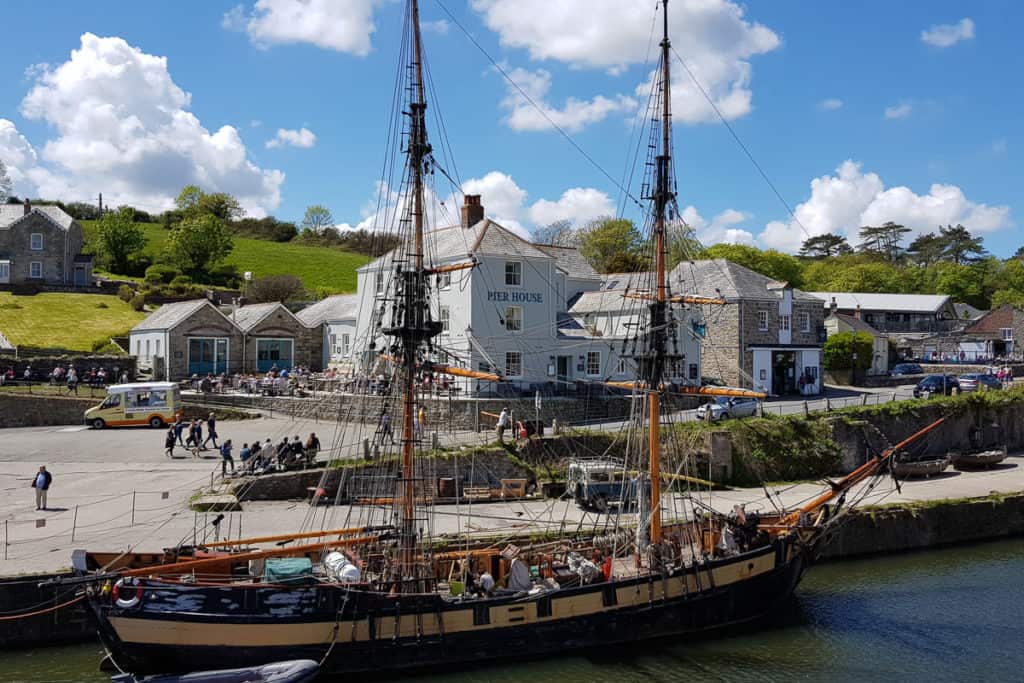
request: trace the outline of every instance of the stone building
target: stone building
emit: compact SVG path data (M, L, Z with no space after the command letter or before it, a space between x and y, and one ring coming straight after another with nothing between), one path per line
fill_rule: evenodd
M307 307L297 313L298 319L311 328L322 324L323 334L322 348L323 346L322 363L323 367L333 366L346 370L353 368L353 352L359 309L360 297L354 294L330 296Z
M847 315L840 313L832 313L825 319L824 324L828 336L843 332L865 333L870 335L873 341L872 360L871 367L867 369L867 375L884 375L888 373L889 363L889 341L888 336L869 325L860 318L859 314Z
M772 395L816 394L821 392L821 351L825 339L823 302L816 297L724 259L681 262L670 274L674 293L724 298L726 305L706 305L701 346L702 375L721 380L727 385L760 389Z
M168 380L175 381L194 375L248 373L264 373L276 364L280 370L302 364L316 370L322 369L322 329L320 325L306 326L281 304L261 304L242 307L226 314L208 300L199 299L165 304L131 330L129 338L129 353L136 357L141 367L151 367Z
M1024 311L1008 304L986 313L965 329L959 342L959 351L963 353L964 360L971 361L980 359L989 360L1000 358L1021 357L1020 348L1016 346L1016 341L1024 340Z
M84 241L81 225L57 206L33 206L28 199L22 205L0 205L0 285L53 285L86 287L92 284L92 257L81 253Z

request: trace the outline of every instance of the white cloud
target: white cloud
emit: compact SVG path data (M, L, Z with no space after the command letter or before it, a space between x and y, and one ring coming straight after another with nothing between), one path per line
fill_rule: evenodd
M434 33L438 35L447 35L450 27L449 23L443 19L432 21L427 21L421 22L421 29L424 31Z
M886 107L884 111L884 119L902 119L908 117L912 111L912 104L908 102L904 102L897 105Z
M858 244L858 229L865 225L880 225L890 220L912 229L909 239L923 232L934 231L941 225L961 223L977 234L996 231L1013 225L1008 206L993 206L968 200L958 186L945 184L932 184L927 195L919 195L903 185L887 188L876 173L864 173L857 162L848 159L842 163L834 175L822 176L811 181L811 198L797 206L794 213L799 221L772 221L758 236L758 241L765 246L795 253L808 236L829 233L845 235L852 244Z
M35 195L35 185L28 174L36 170L38 165L38 157L35 150L29 142L17 129L14 123L8 119L0 118L0 159L6 167L13 184L13 193L18 196Z
M709 222L703 218L694 206L688 205L682 212L681 216L684 222L693 229L695 237L703 244L708 246L721 243L753 245L755 241L752 233L736 226L750 219L752 215L732 209L728 209L718 214Z
M266 148L278 148L287 146L291 146L305 149L312 148L315 144L317 139L315 134L311 131L304 127L298 130L292 129L278 129L276 133L275 137L265 143Z
M604 0L472 0L471 5L482 17L487 27L498 33L503 46L526 49L534 60L553 59L576 68L600 68L617 75L632 65L644 64L647 58L654 4ZM767 27L746 21L742 7L727 0L678 0L670 5L670 35L675 46L725 117L732 120L750 112L752 99L750 58L777 49L780 38ZM672 89L675 120L687 123L717 121L717 115L675 59ZM650 88L649 81L637 87L637 96L646 98Z
M845 105L842 100L837 98L829 98L821 101L818 105L820 109L825 110L836 110L841 108Z
M371 37L376 29L373 20L373 10L384 0L257 0L249 12L242 3L223 15L222 26L227 29L246 32L254 45L264 48L277 44L309 43L318 47L365 57L371 50Z
M528 209L528 217L533 224L540 227L562 220L569 221L573 226L578 226L596 218L615 215L615 207L607 193L593 188L577 188L567 189L559 199L554 201L543 199L537 201Z
M921 40L925 43L940 48L948 48L963 40L969 40L975 38L975 24L970 18L964 18L955 24L935 25L921 32Z
M505 122L515 131L538 131L551 129L553 124L569 132L579 131L588 125L602 120L612 113L619 111L633 111L638 104L631 98L621 95L610 98L599 95L590 100L568 98L563 108L555 108L544 101L551 87L551 74L543 69L531 71L520 67L507 71L509 75L543 112L539 111L513 86L506 82L508 93L500 105L509 112Z
M258 216L278 207L284 173L259 168L248 159L246 148L234 126L226 125L211 133L188 108L192 97L173 82L165 58L147 54L118 37L101 38L87 32L68 61L39 73L31 90L21 102L21 113L29 119L46 121L58 134L43 145L41 156L46 166L23 159L19 172L33 181L33 195L71 200L90 198L100 191L111 204L128 203L153 211L168 208L182 185L194 183L210 191L223 191L235 195L250 214Z

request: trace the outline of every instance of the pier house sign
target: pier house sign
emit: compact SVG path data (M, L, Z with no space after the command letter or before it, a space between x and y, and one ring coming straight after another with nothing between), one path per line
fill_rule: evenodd
M528 303L543 303L543 293L539 292L499 291L487 291L487 300L497 302Z

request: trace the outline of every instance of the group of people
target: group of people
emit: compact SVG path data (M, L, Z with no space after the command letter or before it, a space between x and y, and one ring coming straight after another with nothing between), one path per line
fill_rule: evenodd
M991 366L986 367L986 374L996 377L1003 385L1012 384L1013 380L1013 371L1009 366L1005 365L997 367Z
M69 362L66 367L58 363L44 378L50 386L67 386L67 394L78 394L78 384L84 384L95 387L99 387L117 382L126 383L129 378L127 371L115 366L109 372L104 366L93 366L87 371L80 372ZM13 366L9 366L0 373L0 385L13 382L19 379L27 383L43 381L42 375L30 364L26 364L19 377Z
M199 457L199 452L209 450L206 445L212 443L213 448L220 449L217 443L218 434L216 430L216 418L215 413L211 412L205 421L195 417L187 423L183 416L179 413L174 424L168 428L165 438L165 453L167 457L173 457L174 448L179 445L190 451L194 457ZM204 421L206 426L206 439L203 438L203 429ZM188 431L187 439L183 437L187 425Z

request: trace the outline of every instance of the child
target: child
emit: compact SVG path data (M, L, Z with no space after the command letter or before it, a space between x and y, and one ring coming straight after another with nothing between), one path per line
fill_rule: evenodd
M165 442L166 456L170 458L173 457L173 452L176 441L175 432L175 427L170 427L166 433Z

